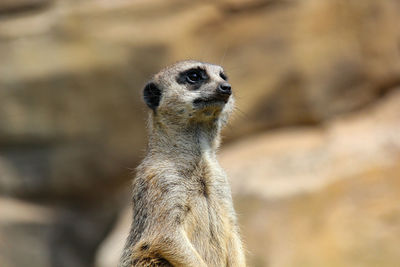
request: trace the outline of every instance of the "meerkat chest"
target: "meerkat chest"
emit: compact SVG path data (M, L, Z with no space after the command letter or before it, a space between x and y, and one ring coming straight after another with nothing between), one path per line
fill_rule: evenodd
M222 213L224 209L229 209L231 205L231 193L228 181L227 180L226 175L215 159L210 159L207 157L205 157L193 173L191 181L192 181L192 190L193 194L191 194L192 201L201 206L201 204L208 206L210 211L214 210Z
M233 219L234 215L230 190L225 174L218 166L210 166L206 164L200 168L199 172L195 173L192 182L194 180L192 193L189 197L189 205L190 209L184 221L184 227L188 237L196 249L208 262L210 266L224 266L226 257L228 243L229 243L233 227Z

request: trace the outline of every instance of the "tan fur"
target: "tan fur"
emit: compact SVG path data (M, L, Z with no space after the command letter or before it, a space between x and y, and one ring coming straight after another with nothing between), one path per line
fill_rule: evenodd
M216 159L216 153L220 140L220 132L233 108L234 100L232 95L226 104L205 105L199 108L192 103L196 98L213 96L219 84L225 81L219 75L223 71L220 66L193 61L183 61L175 64L156 74L151 81L161 89L162 96L158 106L149 116L149 142L147 155L137 170L137 175L133 182L133 220L131 230L120 263L119 267L138 266L186 266L190 267L221 266L246 266L235 213L233 207L230 189L226 176ZM187 85L176 82L178 75L188 69L198 67L205 69L210 79L196 90L188 90Z

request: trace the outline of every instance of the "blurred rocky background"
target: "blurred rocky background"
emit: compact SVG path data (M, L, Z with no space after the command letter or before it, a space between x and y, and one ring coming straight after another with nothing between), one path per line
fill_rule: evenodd
M144 154L146 139L146 109L141 100L142 87L155 71L177 60L191 58L224 65L235 91L238 109L226 132L220 159L230 177L246 249L249 266L288 267L397 267L400 258L400 0L230 0L211 1L159 0L1 0L0 5L0 266L5 267L111 267L116 265L129 225L129 182L133 170Z

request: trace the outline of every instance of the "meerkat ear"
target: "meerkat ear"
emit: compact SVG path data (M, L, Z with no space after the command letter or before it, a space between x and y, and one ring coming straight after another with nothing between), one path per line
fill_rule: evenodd
M156 109L159 105L162 93L158 86L154 83L153 82L149 82L145 87L143 91L143 97L146 104L154 111L156 110Z

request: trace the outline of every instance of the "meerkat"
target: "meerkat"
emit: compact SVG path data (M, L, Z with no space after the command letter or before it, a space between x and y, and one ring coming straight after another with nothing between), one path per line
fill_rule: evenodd
M227 266L246 266L236 214L233 205L230 187L225 173L217 162L216 153L220 143L220 133L234 107L231 85L227 81L227 76L221 66L195 61L182 61L166 68L157 73L143 90L144 101L151 110L148 123L149 133L149 141L147 155L137 169L137 173L133 183L133 222L119 265L120 267L143 266L212 267Z

